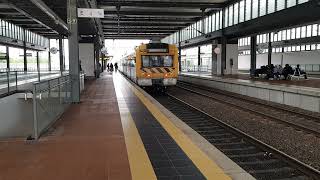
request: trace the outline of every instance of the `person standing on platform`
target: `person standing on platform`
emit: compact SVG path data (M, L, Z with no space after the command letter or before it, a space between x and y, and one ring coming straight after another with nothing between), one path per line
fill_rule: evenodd
M114 64L110 63L110 70L112 73L113 69L113 65Z
M115 65L115 71L119 70L118 69L118 63L115 63L114 67Z
M109 71L109 68L110 66L108 62L107 67L107 71Z

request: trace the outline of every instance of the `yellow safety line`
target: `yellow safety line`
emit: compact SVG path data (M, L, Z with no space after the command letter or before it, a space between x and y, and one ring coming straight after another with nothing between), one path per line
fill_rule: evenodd
M225 174L223 170L213 161L202 151L178 128L147 98L138 90L128 82L127 83L134 93L142 102L163 127L176 142L180 147L192 161L195 165L208 180L231 180L231 178Z
M142 141L140 137L139 133L127 106L124 99L123 100L123 95L121 91L121 87L117 86L114 80L118 103L121 119L125 140L128 156L129 161L132 180L155 180L157 179L153 168Z

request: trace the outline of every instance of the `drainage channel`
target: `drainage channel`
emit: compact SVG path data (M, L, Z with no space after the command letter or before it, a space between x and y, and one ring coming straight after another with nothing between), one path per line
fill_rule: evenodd
M320 179L320 172L313 168L271 147L243 132L232 127L183 101L169 94L166 96L159 96L153 97L156 99L164 106L193 129L201 135L222 152L232 160L257 179L265 180L286 179L302 180L309 179Z

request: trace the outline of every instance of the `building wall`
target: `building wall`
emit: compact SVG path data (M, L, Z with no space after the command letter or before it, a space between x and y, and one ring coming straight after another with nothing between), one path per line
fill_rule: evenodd
M81 65L82 69L86 75L87 76L95 77L94 76L95 65L94 54L94 44L88 43L80 43L79 46L79 60L81 61Z
M277 53L273 53L272 56L272 63L275 64L283 64L281 65L290 64L320 64L320 51L302 51L300 52ZM250 69L250 55L242 55L238 57L238 62L239 62L238 66L239 70L246 70ZM257 55L257 68L258 68L263 65L267 64L268 55L266 54L261 54Z

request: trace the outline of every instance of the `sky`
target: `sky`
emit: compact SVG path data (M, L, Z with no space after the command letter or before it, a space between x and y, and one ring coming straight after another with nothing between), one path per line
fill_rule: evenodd
M118 61L119 60L125 55L127 55L133 53L136 46L138 46L143 43L145 44L149 42L149 40L105 40L105 46L107 49L110 56L113 56L112 62Z

